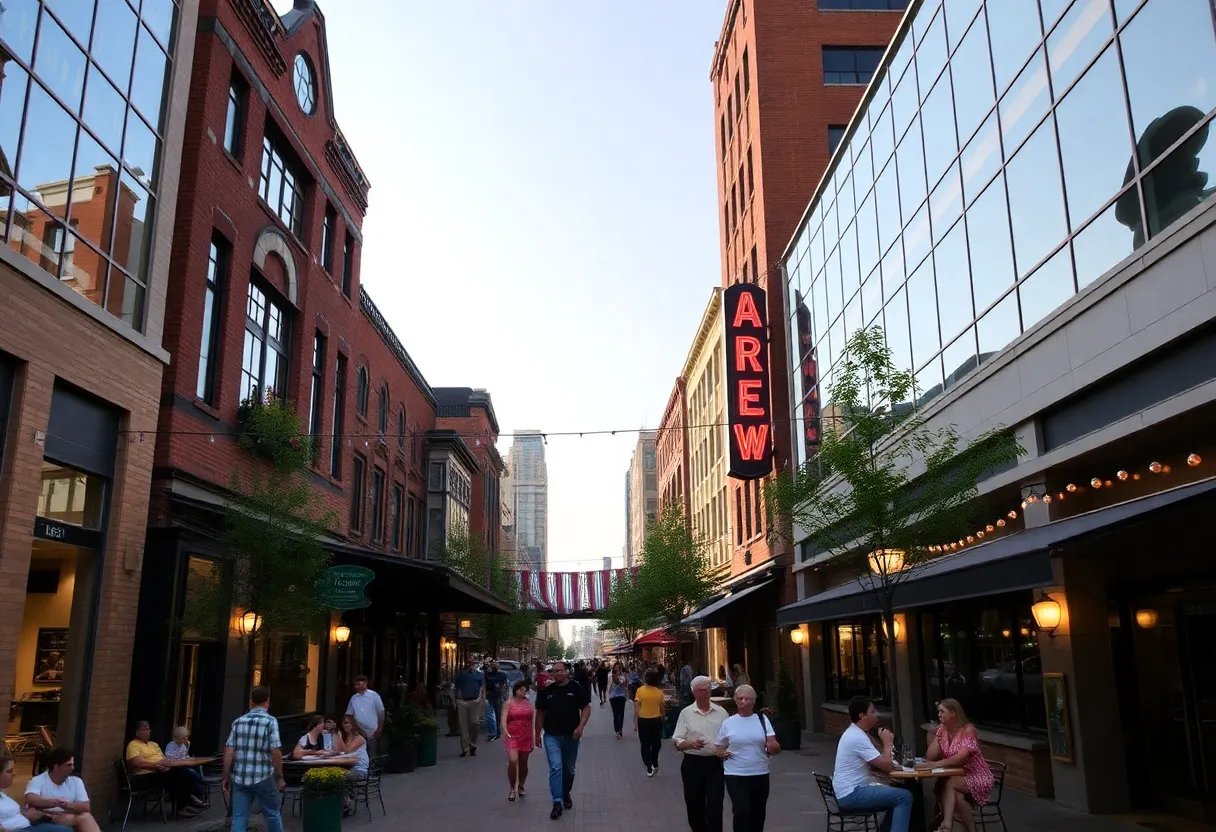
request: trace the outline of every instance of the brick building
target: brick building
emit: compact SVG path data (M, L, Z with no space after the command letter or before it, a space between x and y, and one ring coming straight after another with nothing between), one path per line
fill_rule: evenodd
M502 536L502 495L501 482L506 466L496 447L499 434L499 427L490 394L486 390L463 387L435 388L437 403L436 430L453 432L471 452L476 461L476 468L471 473L470 504L480 509L470 513L470 535L481 542L488 552L500 553L504 551Z
M183 128L197 5L195 0L143 4L110 4L108 15L94 14L93 4L11 3L0 14L0 285L5 310L0 319L0 664L0 707L8 716L9 751L30 755L46 729L53 741L73 748L81 775L97 805L110 805L114 788L110 759L121 747L134 633L132 610L138 597L161 375L170 356L161 343ZM28 756L18 765L22 777L30 771ZM103 38L108 48L89 52Z
M678 505L687 521L691 522L688 483L688 449L686 439L687 414L684 377L676 378L655 437L655 448L660 511L666 510L668 506Z
M773 380L786 378L785 312L778 260L852 115L908 3L903 0L811 0L802 4L775 0L730 0L711 66L721 243L722 286L752 281L767 291L771 337L768 353ZM770 535L763 504L763 482L731 480L727 480L735 532L731 572L734 580L748 582L777 567L777 592L784 603L797 596L788 574L789 534ZM750 603L736 604L738 625L729 629L730 662L742 664L759 686L771 678L777 662L777 635L771 600L754 596ZM774 429L774 470L790 469L792 432L781 422ZM771 414L790 413L786 384L771 384Z
M201 0L188 102L178 213L172 248L173 283L168 287L164 343L174 359L163 375L147 546L137 628L136 663L147 669L132 680L127 722L149 719L155 739L166 738L174 725L189 725L199 752L215 750L230 719L244 709L250 677L273 688L272 711L280 717L333 710L349 695L355 674L364 673L385 693L421 683L437 686L445 636L441 614L498 609L493 597L425 557L451 527L484 528L483 514L470 493L479 450L453 427L466 419L439 419L440 400L360 282L361 226L368 203L369 183L334 118L324 15L311 0L300 0L280 18L266 1ZM325 543L335 565L368 567L376 575L366 590L370 606L331 614L308 633L263 632L250 645L232 625L220 632L185 632L164 622L180 620L198 577L232 567L217 545L233 475L258 465L237 444L241 403L261 401L269 391L294 406L317 451L310 474L317 508L338 519ZM448 497L464 501L464 513L433 525L430 513ZM487 395L477 417L497 430Z

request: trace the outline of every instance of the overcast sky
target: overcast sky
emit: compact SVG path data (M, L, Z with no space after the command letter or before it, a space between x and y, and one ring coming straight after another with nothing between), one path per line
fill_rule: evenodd
M341 0L322 3L326 13L336 117L372 184L361 272L364 283L431 385L485 387L493 397L506 451L511 430L570 431L656 427L710 293L720 280L710 61L724 11L724 0L677 0L629 4L559 0ZM636 436L551 438L548 443L550 558L554 570L594 569L609 555L619 567L625 534L624 479ZM281 13L292 0L274 0Z

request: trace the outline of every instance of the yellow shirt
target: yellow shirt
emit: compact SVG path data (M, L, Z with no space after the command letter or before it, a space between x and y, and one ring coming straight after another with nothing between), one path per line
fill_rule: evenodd
M165 758L158 744L150 741L146 742L136 739L132 739L127 746L125 756L128 761L136 758L155 762Z
M664 700L663 690L650 685L643 685L637 689L635 697L638 718L658 718L662 716L662 708Z

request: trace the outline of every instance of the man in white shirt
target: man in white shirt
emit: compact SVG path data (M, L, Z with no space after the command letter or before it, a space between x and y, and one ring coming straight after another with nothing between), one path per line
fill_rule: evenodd
M42 810L54 818L53 823L74 828L78 832L99 832L99 827L91 813L90 801L80 778L71 775L74 769L74 753L65 747L55 747L50 750L46 758L48 767L46 771L32 778L26 788L24 797L27 805L33 808Z
M368 687L368 678L364 675L357 675L355 679L355 691L350 700L346 713L352 715L367 740L367 752L369 757L376 756L378 740L384 728L385 716L385 709L380 695Z
M725 791L725 781L722 761L717 755L714 744L728 715L725 709L710 700L712 681L704 675L691 679L691 689L695 703L681 709L672 737L676 750L683 753L681 772L688 821L691 832L721 832Z
M833 786L839 808L847 812L887 810L878 832L908 832L913 797L910 791L880 783L873 772L890 772L897 767L893 754L894 735L885 728L879 730L878 735L883 747L881 753L875 746L869 734L879 723L879 715L871 699L858 695L848 702L851 724L840 738L836 754Z

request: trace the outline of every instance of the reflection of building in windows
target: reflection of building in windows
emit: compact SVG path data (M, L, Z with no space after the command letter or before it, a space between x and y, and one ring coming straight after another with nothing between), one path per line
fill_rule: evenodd
M1203 112L1192 106L1182 106L1174 109L1150 123L1137 143L1136 157L1129 161L1124 179L1125 186L1135 178L1138 164L1149 164L1187 136L1181 144L1155 166L1143 180L1144 206L1150 229L1159 231L1181 217L1212 194L1216 189L1205 187L1209 180L1209 173L1200 169L1202 162L1200 155L1208 140L1210 125ZM1141 221L1135 189L1125 192L1116 205L1116 219L1133 231L1135 247L1144 243L1144 227ZM1201 123L1200 129L1190 132Z

